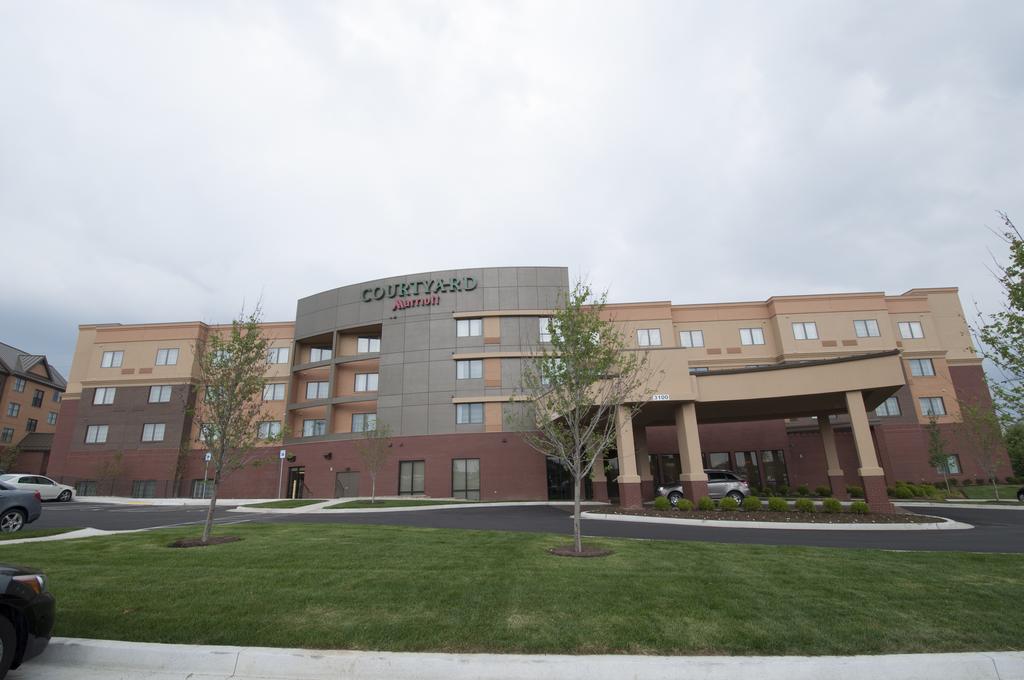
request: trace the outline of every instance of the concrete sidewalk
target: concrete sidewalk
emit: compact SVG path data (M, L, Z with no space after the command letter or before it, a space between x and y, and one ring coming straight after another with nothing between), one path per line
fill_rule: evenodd
M616 680L693 677L709 680L734 680L738 677L755 677L761 680L857 680L880 675L888 680L1024 680L1024 652L889 655L842 657L714 657L513 655L362 652L216 646L168 645L55 637L44 654L9 674L10 680L96 680L112 678L123 680L151 679L160 680L372 680L516 680L542 678L565 680Z

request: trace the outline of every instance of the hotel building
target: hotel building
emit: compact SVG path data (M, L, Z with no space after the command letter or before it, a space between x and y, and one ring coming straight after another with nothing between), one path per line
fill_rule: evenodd
M889 509L884 487L896 480L935 481L940 475L928 462L926 425L933 414L951 442L961 400L991 402L955 288L925 288L891 296L880 292L773 297L761 302L686 305L663 301L606 305L605 312L637 349L647 351L658 378L637 400L646 403L634 419L620 421L617 447L596 470L586 492L595 498L618 498L627 506L652 497L657 484L682 479L685 492L696 497L707 492L706 467L740 471L755 487L828 485L842 498L848 485L862 487L876 510ZM393 436L392 454L377 482L377 494L482 499L556 499L570 496L568 478L559 466L527 446L517 433L523 367L547 341L548 318L569 286L567 268L509 267L432 272L349 285L299 299L295 321L263 324L271 345L264 399L273 415L259 427L264 434L285 433L284 441L256 451L271 464L239 470L222 482L223 497L348 496L369 494L369 484L355 447L366 431L386 422ZM219 327L195 322L81 325L48 473L88 494L203 495L204 451L189 411L196 398L195 344ZM967 451L952 446L948 463L952 477L975 478L983 475ZM286 450L280 488L278 450Z
M53 436L57 426L62 395L66 387L66 382L63 376L49 364L45 356L32 354L0 342L0 450L15 448L19 451L15 464L17 470L29 473L45 473L48 465Z

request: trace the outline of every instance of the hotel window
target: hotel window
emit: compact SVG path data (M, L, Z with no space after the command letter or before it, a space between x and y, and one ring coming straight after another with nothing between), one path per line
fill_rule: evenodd
M470 500L480 500L480 486L479 459L452 459L452 497Z
M101 366L103 368L110 368L121 367L123 362L123 351L106 351L102 353Z
M116 388L110 387L106 387L104 388L96 388L94 392L94 396L93 405L108 405L113 403L116 395Z
M7 415L11 417L17 417L20 412L20 404L13 402L9 402L7 411Z
M61 394L60 392L55 390L52 394L51 397L51 401L55 403L59 403L61 399Z
M761 345L765 344L763 329L761 328L741 328L740 333L741 345Z
M935 374L933 363L931 359L910 359L909 362L912 376L934 376Z
M943 398L939 397L920 397L919 402L922 415L927 416L942 416L946 415Z
M686 348L695 348L704 347L704 338L702 330L688 330L679 332L679 338L680 346Z
M709 367L690 367L688 372L692 375L700 375L709 373Z
M285 399L285 390L286 384L282 383L269 383L264 386L263 393L263 401L280 401Z
M203 480L201 479L194 479L191 483L191 498L195 499L202 498L211 498L212 496L214 484L214 480L210 479Z
M380 337L359 337L357 341L357 353L380 353Z
M168 385L155 385L150 387L149 399L149 403L166 403L170 401L172 392L172 386Z
M263 421L258 424L258 437L263 440L279 438L282 431L282 423L279 421Z
M289 360L289 348L285 347L280 347L276 348L270 348L268 351L268 355L267 364L287 364Z
M176 365L177 363L179 351L178 348L170 348L168 349L158 349L155 365L159 366L170 365Z
M456 424L480 424L484 422L484 407L482 403L465 403L463 404L457 404L456 413Z
M132 485L131 496L137 498L151 498L156 496L156 480L133 480Z
M458 319L456 322L457 337L465 337L482 336L482 319Z
M879 337L880 334L877 320L871 319L866 320L855 320L854 323L856 336L860 338L867 337Z
M638 346L644 347L651 346L660 346L661 342L660 329L637 329L637 340Z
M352 432L368 432L376 430L376 423L377 413L356 413L352 415Z
M323 347L314 347L310 349L310 363L324 361L331 359L331 355L332 351L331 348Z
M425 461L400 461L399 495L423 495L424 491L425 465Z
M952 454L947 456L945 473L954 475L961 474L962 470L958 454ZM936 472L942 475L943 471L941 466L936 466Z
M11 442L13 439L14 429L10 427L4 427L0 432L0 442Z
M149 423L144 424L142 438L142 442L161 442L164 440L165 430L165 424L161 423Z
M379 377L379 373L360 373L355 375L355 381L354 390L357 392L376 392L378 389Z
M58 414L55 412L49 412L47 417L47 421L49 425L55 425L57 421Z
M818 334L815 322L793 322L792 327L795 340L811 340L818 339Z
M37 429L38 423L37 419L30 418L27 419L26 428L27 432L35 432Z
M924 338L922 326L920 322L912 321L914 322L898 322L898 326L901 338L906 339L919 339Z
M551 343L551 317L541 317L538 319L539 327L539 341L543 343Z
M482 371L483 365L482 360L460 360L456 362L456 378L460 380L469 379L475 379L482 378Z
M305 419L303 422L303 437L308 437L324 435L326 432L326 419Z
M875 409L875 414L880 417L888 417L902 415L897 397L893 396L888 398Z
M316 381L314 382L307 382L306 387L306 400L325 399L329 397L329 381Z
M108 425L92 425L87 427L85 442L86 444L104 443L107 441L108 429Z
M32 404L33 407L41 407L42 405L45 394L43 390L35 390L33 395Z
M14 384L14 391L19 393L24 392L26 384L25 379L16 376Z
M76 482L75 487L75 496L93 496L97 495L97 482L94 480L85 480Z

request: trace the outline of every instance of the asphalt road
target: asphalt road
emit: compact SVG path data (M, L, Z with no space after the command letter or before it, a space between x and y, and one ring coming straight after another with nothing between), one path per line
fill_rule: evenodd
M975 529L951 531L849 531L729 529L715 527L679 526L584 520L584 535L663 540L687 540L738 543L903 550L1024 553L1024 511L991 508L987 509L928 508L920 511L975 525ZM440 528L561 533L571 532L571 519L565 507L533 506L354 514L278 514L229 512L225 506L217 508L217 523L274 522L376 524ZM108 530L172 527L203 523L206 508L183 506L129 506L76 502L66 504L46 503L42 517L28 528L67 527L91 527Z

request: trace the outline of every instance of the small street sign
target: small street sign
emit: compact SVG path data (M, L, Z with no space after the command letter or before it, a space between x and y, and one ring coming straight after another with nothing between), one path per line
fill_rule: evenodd
M279 458L281 459L285 459L286 457L286 451L282 449L279 453Z
M205 455L205 461L209 463L212 459L212 453L210 452L206 452Z

